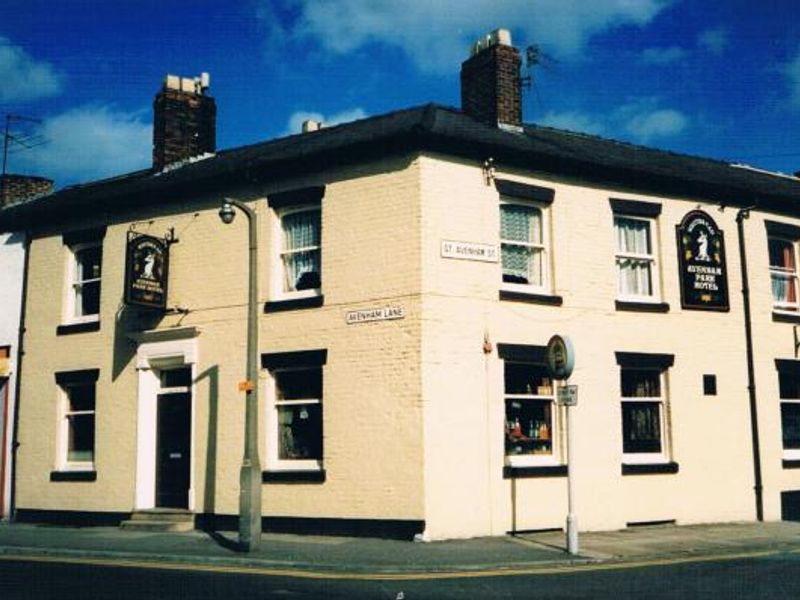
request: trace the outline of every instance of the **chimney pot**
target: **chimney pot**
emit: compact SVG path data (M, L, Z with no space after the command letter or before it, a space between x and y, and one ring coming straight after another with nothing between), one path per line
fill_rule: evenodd
M320 121L310 119L303 121L302 126L302 133L307 133L319 130L323 128L323 123Z

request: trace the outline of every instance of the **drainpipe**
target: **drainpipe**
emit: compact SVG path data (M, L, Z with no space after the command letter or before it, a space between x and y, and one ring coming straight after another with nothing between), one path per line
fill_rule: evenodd
M13 419L11 426L11 463L9 505L9 522L14 522L16 514L16 478L17 452L19 445L18 437L22 364L24 353L25 317L27 309L27 297L30 249L32 233L24 230L21 232L24 237L23 245L24 249L23 270L19 331L17 348L16 373Z
M745 326L748 387L754 473L754 487L756 506L756 516L758 521L763 521L763 493L759 434L754 367L749 283L747 268L744 231L744 220L748 218L754 206L740 209L736 216L742 283L742 290Z

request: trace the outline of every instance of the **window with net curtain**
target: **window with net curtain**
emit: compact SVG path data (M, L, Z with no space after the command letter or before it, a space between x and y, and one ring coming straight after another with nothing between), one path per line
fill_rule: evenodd
M500 233L502 253L503 283L529 285L541 288L546 284L543 213L540 208L530 205L514 203L504 203L500 205L501 219Z
M618 294L622 297L632 297L647 298L655 296L654 274L655 260L652 238L652 221L648 219L640 219L628 217L615 216L614 225L616 240L616 263L618 283Z
M321 213L320 206L288 212L281 216L282 240L281 257L283 269L283 291L287 293L317 290L321 287Z
M77 319L95 318L99 314L100 298L102 251L101 244L81 245L71 247L74 262L72 287L73 293L73 309L70 318Z
M768 241L769 263L773 301L774 307L781 310L798 311L796 245L794 241L774 237L770 237Z

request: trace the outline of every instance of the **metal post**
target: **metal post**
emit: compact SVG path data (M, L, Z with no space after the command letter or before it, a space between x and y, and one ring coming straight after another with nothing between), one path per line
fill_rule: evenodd
M239 532L239 543L242 550L251 551L260 548L262 526L261 509L261 499L262 477L258 449L258 364L257 359L258 337L257 303L258 299L257 240L257 221L255 212L242 202L226 197L227 202L241 210L247 216L249 227L249 286L247 332L247 380L245 384L246 395L244 455L240 473Z
M568 514L566 520L566 540L568 553L574 555L578 554L579 549L577 519L574 513L574 488L573 484L574 464L574 451L572 421L570 417L570 406L567 404L565 416L567 428L567 463L568 467L567 476L568 508Z

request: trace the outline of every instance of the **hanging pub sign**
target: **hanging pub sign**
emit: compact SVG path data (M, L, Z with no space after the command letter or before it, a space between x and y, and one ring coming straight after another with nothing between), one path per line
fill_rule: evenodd
M126 256L125 298L127 304L164 310L166 308L169 258L169 249L166 240L147 235L129 232L127 241Z
M729 311L727 272L724 243L724 234L709 215L699 209L688 213L676 228L678 248L679 274L681 285L681 304L684 309L722 311Z

